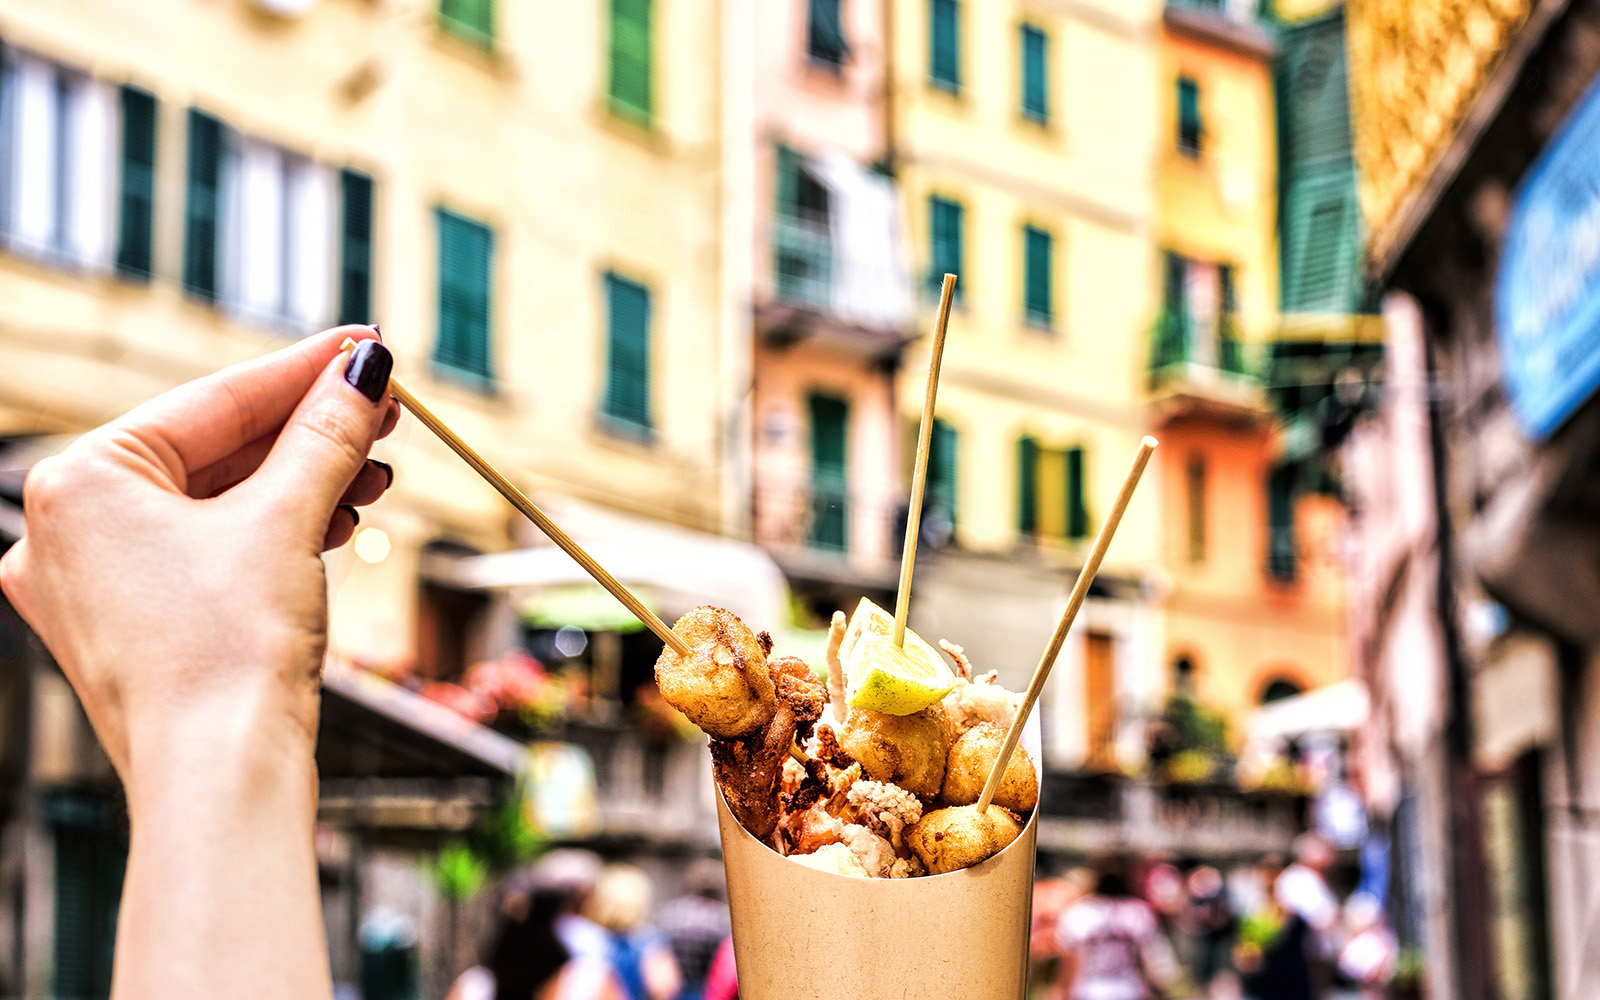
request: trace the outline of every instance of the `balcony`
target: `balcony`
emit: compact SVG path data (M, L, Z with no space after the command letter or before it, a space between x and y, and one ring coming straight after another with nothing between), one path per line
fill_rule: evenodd
M852 492L845 484L799 481L784 477L759 475L754 495L754 541L770 552L787 576L821 582L853 582L866 587L894 588L905 515L901 502Z
M1041 788L1040 849L1083 855L1113 841L1141 851L1172 852L1215 859L1240 858L1287 850L1298 830L1294 798L1281 794L1246 792L1227 785L1160 783L1111 775L1046 770Z
M773 237L774 290L779 301L795 305L809 306L826 310L832 307L833 242L827 218L803 215L778 214L774 219Z
M1185 313L1169 309L1162 312L1153 328L1150 370L1150 384L1157 411L1167 416L1203 411L1215 416L1252 421L1271 417L1270 405L1244 344L1238 336L1235 318L1231 313L1223 313L1213 325L1201 325Z

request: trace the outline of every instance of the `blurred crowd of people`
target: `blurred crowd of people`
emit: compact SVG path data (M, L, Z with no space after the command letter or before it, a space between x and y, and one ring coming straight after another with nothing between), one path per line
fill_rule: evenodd
M1201 863L1185 870L1167 860L1113 851L1094 857L1088 865L1039 882L1034 892L1029 1000L1332 1000L1337 997L1371 1000L1388 997L1399 956L1398 941L1387 925L1381 900L1360 890L1339 901L1326 876L1337 855L1332 846L1310 832L1295 840L1292 860L1274 855L1224 871Z
M737 1000L737 986L721 864L704 858L691 864L684 875L684 894L662 904L651 921L653 888L649 876L634 866L603 863L597 854L566 848L546 854L527 872L509 879L501 894L497 928L482 950L479 963L459 974L446 1000Z

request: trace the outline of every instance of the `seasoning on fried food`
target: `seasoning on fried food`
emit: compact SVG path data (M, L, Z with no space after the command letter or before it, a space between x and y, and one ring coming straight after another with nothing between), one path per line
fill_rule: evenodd
M900 716L858 708L851 709L839 738L840 746L861 764L863 771L871 780L896 783L929 803L936 798L942 786L951 737L948 719L944 709L937 703L916 713Z

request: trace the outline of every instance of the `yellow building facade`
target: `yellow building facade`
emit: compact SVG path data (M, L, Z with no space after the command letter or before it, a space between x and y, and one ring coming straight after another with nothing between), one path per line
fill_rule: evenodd
M892 140L921 306L919 332L932 330L939 277L948 270L960 277L943 363L937 415L954 442L954 545L920 563L911 620L924 634L964 643L980 669L998 668L1004 681L1023 684L1053 628L1072 578L1146 431L1143 331L1153 313L1154 149L1157 2L1056 3L896 0L892 6ZM1088 729L1097 727L1109 747L1126 716L1113 706L1136 703L1147 679L1152 621L1138 589L1158 553L1159 521L1154 483L1136 497L1101 573L1102 584L1052 681L1061 714L1055 758L1071 766L1090 754ZM930 343L925 335L908 350L898 391L908 440L919 414ZM1085 642L1110 652L1094 680L1085 678ZM1085 718L1086 697L1110 715L1099 727Z
M740 453L721 433L747 384L748 329L724 311L719 168L722 123L716 60L688 57L719 38L718 6L708 0L567 5L255 0L69 4L15 0L0 6L0 34L23 82L51 74L90 96L56 108L65 135L98 137L105 149L19 170L56 170L101 253L80 259L29 249L14 230L0 259L2 430L10 435L78 433L177 383L272 349L338 318L380 322L400 378L527 492L595 501L707 532L739 525L746 505L724 463ZM374 453L397 466L396 485L361 525L387 533L388 554L372 564L343 551L330 556L334 650L381 664L414 657L419 635L419 580L425 547L443 542L458 551L506 549L528 535L508 506L420 426L406 420ZM153 115L147 274L130 274L119 257L127 183L90 169L99 153L113 163L129 134L127 86ZM196 186L210 184L210 250L196 253ZM368 181L365 205L353 203L346 174ZM361 236L365 211L365 275L349 275ZM353 304L350 279L371 290Z

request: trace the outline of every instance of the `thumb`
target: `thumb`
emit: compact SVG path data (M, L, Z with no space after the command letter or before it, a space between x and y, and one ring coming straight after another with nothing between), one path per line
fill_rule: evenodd
M320 545L328 521L339 499L361 468L380 430L393 360L389 350L376 340L361 340L349 353L342 353L328 364L286 422L267 457L250 482L273 498L283 500L295 520Z

